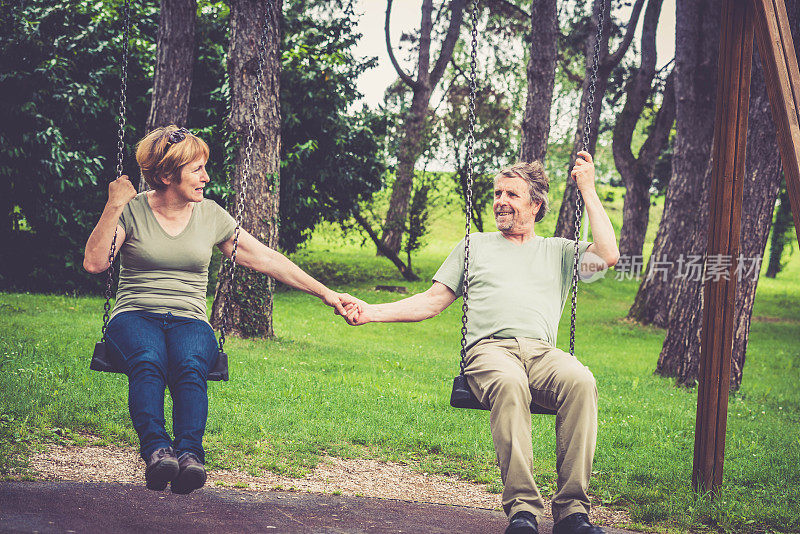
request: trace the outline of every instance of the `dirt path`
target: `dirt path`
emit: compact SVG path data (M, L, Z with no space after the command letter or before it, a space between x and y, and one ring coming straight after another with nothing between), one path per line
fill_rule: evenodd
M500 526L484 532L502 532L506 521L500 509L500 495L487 492L484 485L466 482L452 477L422 474L405 465L366 459L344 459L325 455L319 465L304 478L293 478L269 473L257 476L230 470L210 470L206 487L195 495L218 495L230 490L242 495L244 499L268 496L274 504L284 499L307 497L313 501L340 498L363 498L402 502L408 505L446 505L445 509L452 510L456 507L481 512ZM30 465L36 480L59 483L66 482L90 483L86 487L96 488L99 483L116 487L131 486L126 491L144 492L148 499L181 499L167 492L149 492L142 487L144 465L132 447L98 446L90 444L98 438L86 435L89 445L65 445L47 444L45 451L32 455ZM593 522L607 526L619 526L630 522L627 512L594 506L591 515ZM374 532L368 529L352 532Z

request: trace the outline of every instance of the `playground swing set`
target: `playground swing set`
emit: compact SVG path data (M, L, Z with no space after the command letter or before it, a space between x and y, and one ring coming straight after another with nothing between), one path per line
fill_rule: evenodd
M800 241L800 75L784 0L723 0L721 14L720 53L714 135L709 232L707 254L737 257L740 249L740 228L753 41L757 40L774 122L797 235ZM736 273L732 266L728 276L705 281L701 351L692 484L697 489L715 494L722 481L733 334L734 300ZM467 148L467 182L465 204L465 248L460 360L460 371L454 380L450 403L455 408L485 409L469 388L464 371L465 366L468 300L469 239L471 227L476 78L477 0L472 0L469 117ZM267 22L273 6L272 0L266 0L262 33L259 41L256 86L251 112L241 190L237 196L234 248L224 274L233 280L236 267L236 253L250 165L250 156L263 76L264 57L270 34ZM97 371L122 372L120 362L104 342L110 316L116 236L110 248L101 341L96 344L90 368ZM119 135L116 174L122 175L126 113L128 46L130 27L130 0L123 0L124 40L119 102ZM588 151L602 28L606 0L599 0L593 62L588 73L590 77L588 107L583 134L583 148ZM570 336L570 354L574 354L579 264L578 243L582 214L582 199L579 191L575 213L575 255L573 267ZM225 334L229 319L226 313L230 296L226 293L222 305L218 364L209 375L209 380L228 380L228 358L224 351ZM556 414L553 410L531 403L531 414Z

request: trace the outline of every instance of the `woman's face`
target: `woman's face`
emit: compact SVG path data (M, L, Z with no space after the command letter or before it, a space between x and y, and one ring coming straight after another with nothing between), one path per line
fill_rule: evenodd
M180 196L191 202L199 202L203 200L203 191L205 186L210 180L205 167L207 159L200 157L199 158L184 165L181 169L181 178L180 183L172 183L168 185Z

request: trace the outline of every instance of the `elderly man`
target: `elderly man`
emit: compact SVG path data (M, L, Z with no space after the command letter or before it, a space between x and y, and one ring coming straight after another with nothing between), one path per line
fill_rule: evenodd
M471 234L470 242L468 331L465 375L474 394L490 412L490 426L504 489L501 501L510 521L506 534L538 533L536 516L542 515L545 506L532 476L531 402L556 410L557 490L552 499L555 534L598 534L604 531L588 522L590 503L587 493L597 434L597 392L593 374L572 355L555 347L557 327L572 282L575 242L562 238L537 236L534 225L546 214L549 182L540 163L519 163L501 170L494 179L494 215L499 232ZM435 317L462 294L464 271L464 242L454 248L433 278L433 285L426 291L400 301L377 305L348 306L347 322L356 326L370 322L413 322ZM613 228L595 190L595 171L590 153L581 151L571 174L583 195L595 242L579 244L582 275L615 265L619 255Z

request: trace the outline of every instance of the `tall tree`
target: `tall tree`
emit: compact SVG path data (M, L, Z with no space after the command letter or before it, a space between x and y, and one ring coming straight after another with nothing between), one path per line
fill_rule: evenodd
M544 160L547 150L550 127L550 112L553 93L558 46L559 31L556 0L534 0L531 5L530 22L530 53L527 68L527 96L525 110L521 128L522 132L520 151L520 159L524 161Z
M637 156L633 152L631 144L636 127L649 100L654 95L653 83L656 78L656 32L661 12L663 0L648 0L642 27L640 65L631 75L626 85L626 101L613 129L613 153L616 166L626 191L623 209L623 222L620 234L620 254L623 259L641 256L648 223L650 202L650 188L653 181L653 173L661 153L667 145L675 116L674 76L671 72L664 85L662 102L649 129L648 135ZM617 263L616 269L637 271L639 263L630 261Z
M708 196L711 167L709 161L712 148L719 37L720 0L700 4L690 0L678 0L676 12L676 61L675 68L676 130L671 176L666 195L664 212L657 233L647 272L654 274L644 277L628 316L642 323L667 327L672 302L683 282L695 275L683 276L705 251L708 214ZM702 283L692 288L701 294ZM687 263L676 263L680 259Z
M773 225L768 265L765 275L770 278L774 278L783 268L782 258L785 246L792 238L794 228L789 196L785 183L784 183L779 194L779 204L775 214L775 219Z
M192 83L192 75L195 52L195 38L196 0L161 0L157 41L156 61L151 98L151 104L146 126L148 132L155 128L172 124L184 126L186 122ZM139 191L143 191L148 188L145 180L140 180Z
M743 207L741 221L741 235L748 238L741 240L740 258L729 258L737 268L737 280L734 310L735 310L730 389L735 390L741 386L752 312L762 258L770 228L776 199L780 188L780 161L777 147L775 126L771 118L761 62L755 54L752 74L745 176L743 186ZM697 381L701 348L702 306L703 282L686 277L678 287L670 309L669 327L655 372L668 376L675 376L679 384L694 385ZM704 227L698 227L691 245L706 247L708 232L708 218L706 213ZM792 28L797 28L797 0L787 0L787 11L793 14ZM707 258L707 264L712 264L712 258ZM705 181L710 182L710 172Z
M386 43L390 59L400 78L413 92L411 105L404 119L403 132L398 150L396 177L391 196L383 233L383 241L385 248L397 254L400 249L413 186L414 166L424 147L422 141L424 131L428 123L428 110L431 94L440 80L451 57L458 37L463 15L465 0L450 0L449 5L450 17L448 29L442 43L441 50L432 69L430 69L433 22L433 0L423 0L421 12L421 26L417 59L417 75L415 79L406 73L399 64L394 53L390 37L390 23L392 0L387 0L385 24Z
M228 122L231 129L237 133L239 140L235 161L233 184L236 202L230 203L229 210L233 211L238 202L243 201L242 227L268 246L276 249L278 240L280 125L279 84L280 62L280 27L282 0L234 0L231 4L228 68L231 90L231 110ZM227 291L230 297L224 311L228 318L232 333L246 337L273 336L272 312L273 302L272 296L273 282L268 276L246 269L237 269L233 285L223 276L219 282L212 311L212 324L219 327L224 297ZM262 32L266 32L266 43L263 53L263 78L258 80L259 45ZM247 154L247 136L253 134L252 154ZM260 96L257 108L253 104L258 92Z
M613 23L611 19L611 0L595 0L593 4L592 25L595 30L600 23L600 6L604 4L602 29L600 41L597 43L596 32L591 31L587 40L585 57L586 73L582 85L582 93L576 129L573 140L573 148L569 163L568 170L574 166L577 152L583 149L584 128L589 110L591 71L594 59L596 43L598 56L598 69L595 84L594 100L590 118L591 127L588 142L588 151L594 154L598 133L598 127L602 103L612 71L619 65L632 42L639 17L645 0L636 0L629 19L625 27L625 32L616 50L611 53L609 46ZM577 189L573 180L567 179L563 199L555 229L555 235L570 238L574 237L575 223L574 216L577 203Z

